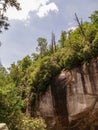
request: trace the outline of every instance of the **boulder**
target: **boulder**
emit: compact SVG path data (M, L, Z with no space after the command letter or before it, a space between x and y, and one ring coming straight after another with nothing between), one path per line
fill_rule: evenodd
M4 123L0 123L0 130L8 130L8 128L6 124Z

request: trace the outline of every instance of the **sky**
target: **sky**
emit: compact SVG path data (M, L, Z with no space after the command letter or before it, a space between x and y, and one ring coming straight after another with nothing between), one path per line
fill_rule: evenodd
M91 19L87 18L96 10L98 10L98 1L96 0L81 0L83 1L77 0L29 0L17 0L20 4L22 9L21 11L17 11L17 10L13 8L9 8L6 13L6 14L9 18L9 20L10 26L8 31L2 31L4 32L0 34L0 41L2 42L2 46L0 48L0 57L2 65L7 68L8 67L13 63L15 62L15 63L19 60L20 60L27 55L30 55L36 51L37 43L37 38L39 37L43 37L47 39L49 44L51 41L51 33L53 32L55 33L56 41L57 42L60 36L62 30L66 31L77 26L77 24L75 20L75 15L73 14L77 13L78 17L84 21L88 21Z

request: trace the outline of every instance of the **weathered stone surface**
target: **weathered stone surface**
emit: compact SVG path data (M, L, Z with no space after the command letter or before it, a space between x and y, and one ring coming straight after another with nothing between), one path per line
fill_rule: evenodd
M51 87L48 88L46 93L44 95L40 95L37 104L37 109L40 113L45 119L48 125L48 128L46 129L57 130L97 130L98 128L98 117L97 119L98 113L98 59L96 58L87 63L84 64L70 71L64 70L61 73L61 74L53 79L53 84L52 82ZM71 122L72 126L72 128L68 128L68 127Z
M54 108L52 96L51 92L51 88L49 85L49 88L48 88L46 93L42 95L39 95L37 98L37 100L36 105L37 103L36 107L37 111L41 114L39 115L42 116L46 121L49 128L49 129L53 127L54 126L56 122L55 119Z
M4 123L0 123L0 130L8 130L8 128L6 124Z
M67 100L69 116L70 118L73 115L77 114L84 111L89 108L94 107L95 107L94 105L98 106L95 104L97 104L98 94L98 75L97 60L93 60L88 63L86 63L79 67L74 69L70 72L73 80L70 80L70 81L67 86Z

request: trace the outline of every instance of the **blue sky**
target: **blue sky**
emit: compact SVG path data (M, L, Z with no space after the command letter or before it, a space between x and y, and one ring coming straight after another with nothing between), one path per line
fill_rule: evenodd
M8 10L7 15L9 17L10 27L8 31L4 31L1 35L0 33L0 39L2 43L2 45L0 48L0 58L2 63L5 67L9 67L12 63L17 61L29 54L30 55L34 52L37 45L37 43L36 41L38 37L43 37L47 38L50 43L51 39L51 35L52 31L54 32L56 37L56 41L58 41L60 34L62 30L67 30L76 26L77 24L75 21L75 17L74 15L76 12L79 18L82 18L83 21L87 21L89 20L88 16L89 17L93 11L98 10L98 1L92 0L81 0L83 1L77 0L30 0L17 0L20 2L22 9L21 11L16 11L15 9L11 8Z

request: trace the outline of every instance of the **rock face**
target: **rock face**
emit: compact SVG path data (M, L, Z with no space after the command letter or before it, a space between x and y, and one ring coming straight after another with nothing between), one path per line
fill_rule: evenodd
M0 123L0 130L8 130L8 128L6 124L4 123Z
M61 74L53 79L53 82L49 88L48 88L46 93L42 95L39 96L39 99L37 103L37 109L40 113L42 117L44 117L48 126L48 128L46 129L53 130L98 130L98 101L98 60L96 59L94 59L89 62L82 65L70 71L64 70L61 73Z

